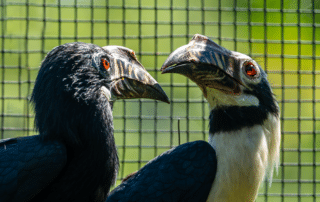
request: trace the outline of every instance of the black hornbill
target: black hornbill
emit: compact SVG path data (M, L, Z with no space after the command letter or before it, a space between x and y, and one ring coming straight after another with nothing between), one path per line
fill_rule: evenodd
M105 200L112 185L115 181L118 168L118 159L113 134L112 102L118 99L141 98L149 98L168 102L168 98L160 86L151 76L138 61L133 51L127 48L119 46L107 46L102 48L93 44L77 42L58 46L48 53L41 65L35 84L31 99L34 105L35 113L35 125L40 134L35 136L23 137L1 140L0 145L0 202L12 201L16 202L33 201L91 201L100 202Z
M162 73L176 73L186 76L196 83L202 91L209 104L210 111L209 124L209 142L199 141L184 144L170 150L157 157L111 192L107 200L109 202L147 201L160 202L192 201L203 202L229 202L239 201L244 202L253 201L257 198L258 189L265 176L272 178L273 168L278 165L280 139L279 108L267 79L267 75L253 59L246 55L225 49L212 41L208 37L197 34L193 38L190 43L179 48L169 55L162 67Z

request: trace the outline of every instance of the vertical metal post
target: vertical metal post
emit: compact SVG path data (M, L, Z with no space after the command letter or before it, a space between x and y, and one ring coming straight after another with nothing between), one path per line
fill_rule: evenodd
M1 35L2 39L1 56L1 64L2 74L2 78L1 85L2 83L1 90L2 90L1 95L1 107L2 105L1 114L1 139L5 138L4 137L4 117L5 99L4 95L5 89L5 46L6 28L6 2L7 1L3 0L1 2L2 8L1 6L2 12L1 11L2 24Z
M205 140L206 134L207 133L206 128L206 117L207 119L206 115L205 110L206 112L206 102L204 97L202 93L201 98L202 115L202 139ZM204 0L202 0L201 3L202 16L201 17L202 30L202 34L205 35L205 5Z
M190 85L189 80L190 79L186 78L186 111L186 141L189 142L190 136L190 125L189 112L190 104L189 95ZM186 24L186 43L190 42L189 41L189 8L189 0L186 0L186 13L187 11L186 17L187 15Z
M298 202L301 202L301 157L301 76L300 72L301 68L301 23L300 4L300 0L297 1L298 23L297 25L298 31L297 29L298 43L298 87L297 85L298 91L298 98L297 96L298 102L298 106L297 104L298 112L298 177Z
M174 102L173 97L174 95L173 90L174 92L173 79L174 74L170 74L170 99L171 97L170 103L171 101L170 108L170 139L171 139L170 143L170 147L173 147L173 112ZM170 53L173 52L174 49L173 44L173 0L170 0Z
M61 35L61 29L62 31L61 26L62 28L61 19L61 0L58 0L58 45L61 45L62 36Z
M284 14L283 10L284 6L284 0L280 0L280 11L281 39L281 93L282 91L281 98L281 151L280 149L281 155L281 201L284 202L285 182L284 184L285 176L285 164L284 166L285 159L284 140L285 142L284 129L284 123L285 103L285 86L284 57Z
M29 0L27 0L26 9L26 27L25 44L25 49L26 61L25 59L26 64L25 67L27 68L28 76L28 85L27 90L29 96L31 84L31 77L29 63L29 48L28 44L29 34ZM30 113L29 104L26 105L27 115L26 119L27 121L27 136L29 136L30 126L29 115Z
M78 39L78 7L77 0L74 0L74 16L75 16L74 20L74 24L75 34L74 39L77 43Z
M317 188L316 179L317 174L316 171L316 151L317 147L316 142L317 142L316 131L316 86L316 29L315 22L316 24L315 17L315 0L313 0L312 3L312 52L312 104L313 108L312 117L313 125L312 129L313 143L313 147L312 151L313 157L313 201L316 202L317 198L316 193Z
M120 165L121 170L121 174L120 178L122 179L126 176L124 176L125 164L126 146L126 133L127 127L126 106L126 101L124 100L122 100L123 106L123 117L122 115L123 121L123 134L122 151L123 151L122 154L121 167ZM122 45L125 46L126 46L126 37L125 39L126 33L126 22L125 18L126 18L125 0L123 0L122 3L122 31L123 29L122 36Z
M158 79L158 68L157 70L158 60L157 56L158 48L158 3L157 5L158 1L156 0L155 1L155 34L154 45L155 49L154 50L154 77L157 81ZM158 115L157 111L158 107L158 102L156 101L154 101L154 139L155 150L154 151L154 156L157 156L158 150L157 143L158 133L157 128L158 118L157 120Z
M139 144L138 161L138 167L140 170L141 166L142 150L142 115L142 102L140 98L139 100ZM138 0L139 11L138 24L139 22L138 26L139 46L139 59L141 62L142 48L142 30L141 32L142 26L142 19L141 21L142 13L141 0Z
M267 32L268 34L267 23L267 0L264 0L263 10L264 14L264 65L265 71L268 75L268 50L268 38ZM265 186L264 184L265 189L265 193L264 194L265 198L265 202L269 201L268 200L268 196L269 184L269 180L265 180Z
M90 6L91 16L90 14L91 18L90 20L91 24L91 31L90 42L93 43L94 43L94 0L90 0Z

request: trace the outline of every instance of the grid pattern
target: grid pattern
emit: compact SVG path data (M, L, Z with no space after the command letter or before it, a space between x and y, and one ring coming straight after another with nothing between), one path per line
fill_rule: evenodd
M207 104L198 87L191 81L180 75L161 75L159 69L169 54L178 47L187 43L196 32L205 35L224 47L250 55L266 70L281 109L281 162L278 175L275 174L272 186L265 185L261 187L257 201L320 201L320 95L319 91L320 81L320 0L214 0L158 0L153 1L143 0L89 0L1 0L0 15L0 47L0 78L1 82L0 95L0 138L6 138L38 134L33 129L33 110L28 101L42 58L55 46L69 42L80 41L96 44L100 46L111 45L121 45L133 49L141 62L167 93L171 101L170 105L150 100L129 100L117 101L114 108L115 137L121 163L118 178L118 185L122 178L140 168L151 159L172 147L187 142L197 140L207 140L209 111ZM180 138L178 138L178 120L180 124Z

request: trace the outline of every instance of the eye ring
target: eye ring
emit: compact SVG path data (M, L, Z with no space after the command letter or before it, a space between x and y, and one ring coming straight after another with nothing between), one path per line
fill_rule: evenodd
M246 76L247 77L251 79L254 79L258 77L260 73L259 69L255 65L252 61L248 61L244 63L243 67L243 71Z
M102 60L101 58L102 64L105 70L108 70L110 68L110 64L107 60L102 58Z

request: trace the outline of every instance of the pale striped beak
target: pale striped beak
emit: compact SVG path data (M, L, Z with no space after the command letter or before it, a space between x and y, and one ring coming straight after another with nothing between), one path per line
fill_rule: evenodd
M176 73L181 74L189 78L199 86L203 92L205 97L207 97L206 87L214 88L225 92L239 94L241 91L240 87L241 83L239 72L238 72L233 68L234 60L232 56L232 52L220 46L205 36L196 34L188 44L181 47L172 52L167 59L161 68L162 73Z
M108 74L110 75L110 94L111 100L122 99L145 98L153 99L165 102L170 103L168 98L166 94L156 80L151 76L137 59L134 52L126 47L118 46L106 46L102 48L110 55L109 59L110 67Z

